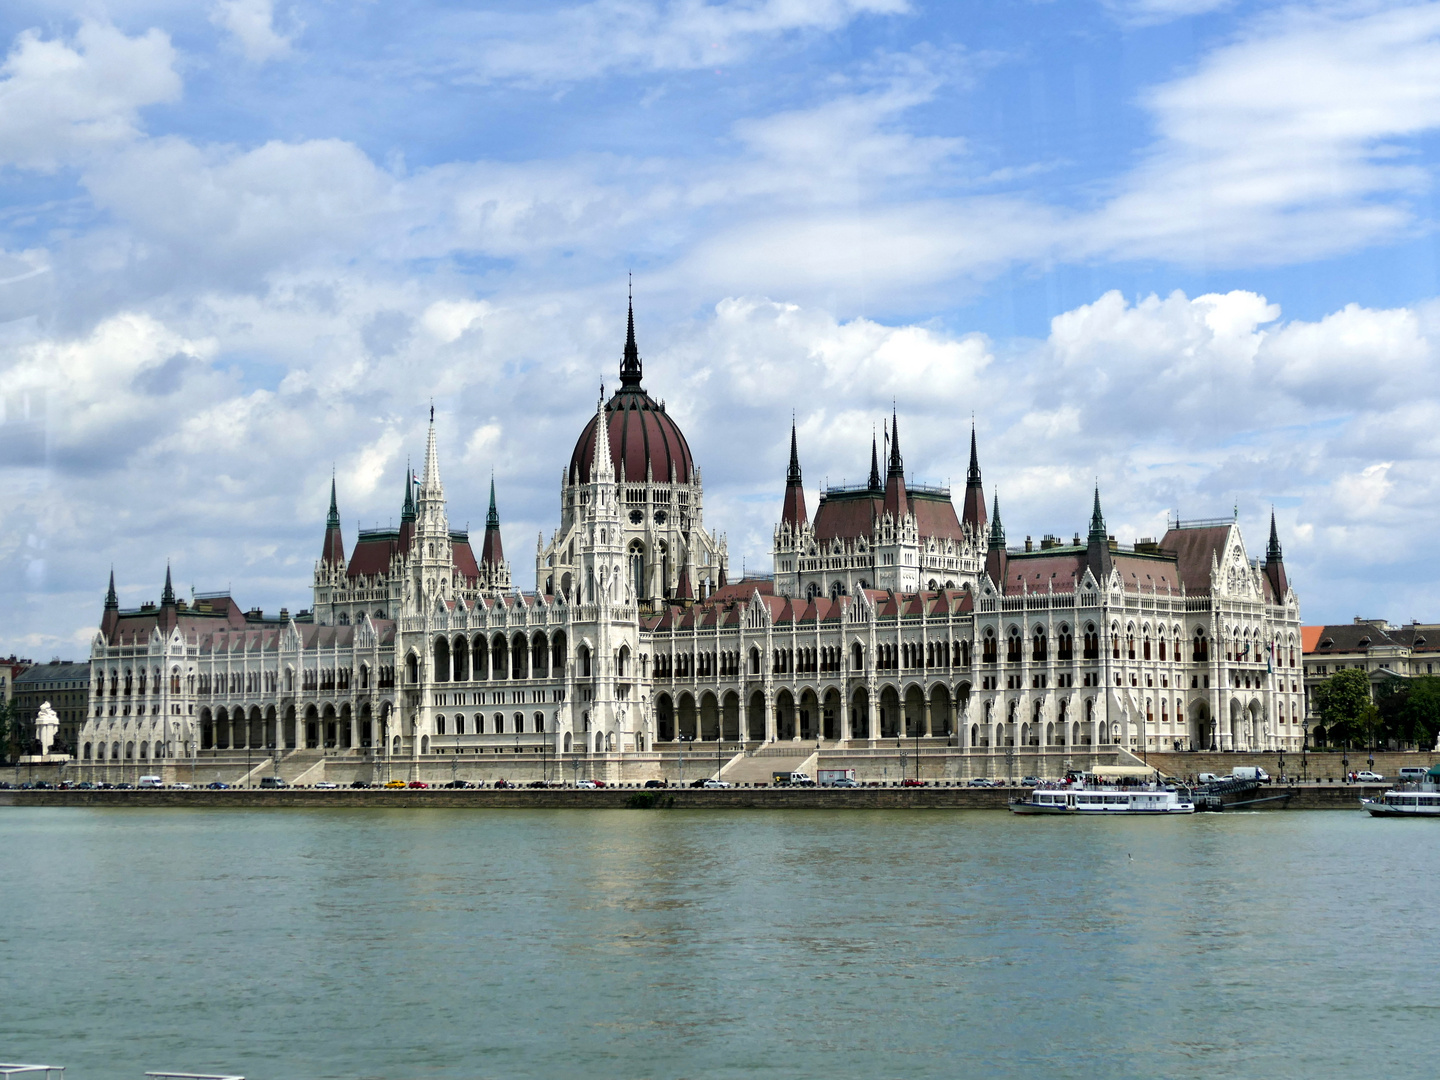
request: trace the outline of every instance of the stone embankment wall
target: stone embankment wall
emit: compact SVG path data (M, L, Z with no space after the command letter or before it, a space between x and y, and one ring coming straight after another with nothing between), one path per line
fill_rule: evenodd
M74 806L96 808L299 808L410 809L440 808L545 809L766 809L771 810L1004 809L1008 800L1023 789L944 787L907 788L889 787L849 789L802 788L672 789L426 790L204 790L60 791L0 790L0 806ZM1311 784L1296 787L1268 786L1258 789L1257 796L1291 794L1288 802L1268 802L1264 809L1359 809L1359 797L1377 795L1386 785Z

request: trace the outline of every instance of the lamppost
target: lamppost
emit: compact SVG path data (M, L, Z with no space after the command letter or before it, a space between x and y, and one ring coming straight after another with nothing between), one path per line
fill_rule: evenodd
M721 760L721 742L723 733L717 721L717 762L716 779L719 779L722 765Z
M454 756L452 759L452 787L455 787L458 779L458 760L460 752L460 741L458 728L460 719L457 715L456 724L457 728L455 736L455 745Z
M677 741L679 745L679 761L678 765L679 771L679 779L678 786L684 787L684 776L683 772L684 768L683 748L685 739L684 733L677 733Z
M921 779L921 751L920 728L917 722L915 734L915 758L917 770L916 777L918 783Z
M1308 782L1308 725L1302 731L1302 783Z

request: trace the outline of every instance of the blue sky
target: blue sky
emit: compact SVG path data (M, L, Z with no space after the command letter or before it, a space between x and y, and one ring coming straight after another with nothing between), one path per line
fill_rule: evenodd
M557 524L559 472L622 348L626 272L633 269L647 386L683 424L706 479L706 525L726 533L736 565L767 566L793 411L810 492L865 470L871 429L896 402L908 467L918 481L961 478L973 413L988 487L999 490L1011 539L1083 529L1097 478L1117 537L1157 535L1167 518L1238 514L1256 555L1273 505L1306 620L1440 618L1431 554L1438 529L1436 135L1440 127L1440 4L1269 4L1191 0L938 4L907 0L595 0L589 3L134 2L14 0L0 8L0 553L0 649L40 657L85 653L111 563L126 605L157 596L168 558L183 588L231 588L244 606L305 605L333 468L347 534L395 518L406 459L419 457L433 397L453 524L481 524L492 470L517 581L533 587L533 538Z

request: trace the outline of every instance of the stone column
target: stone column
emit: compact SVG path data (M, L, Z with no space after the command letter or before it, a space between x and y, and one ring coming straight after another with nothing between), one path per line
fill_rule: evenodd
M853 704L851 699L847 697L842 686L839 735L842 742L848 744L852 734L851 719Z
M924 701L923 726L922 733L927 738L932 736L932 705L931 700L927 697Z

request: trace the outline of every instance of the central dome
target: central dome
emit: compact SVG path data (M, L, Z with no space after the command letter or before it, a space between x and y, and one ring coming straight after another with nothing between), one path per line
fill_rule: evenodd
M642 370L635 339L632 303L629 314L627 340L621 367L621 387L606 404L611 455L619 481L644 484L651 477L657 483L670 483L672 466L676 483L690 483L695 469L688 445L678 426L641 387ZM592 417L580 435L571 458L568 474L569 483L589 483L595 451L597 418Z

